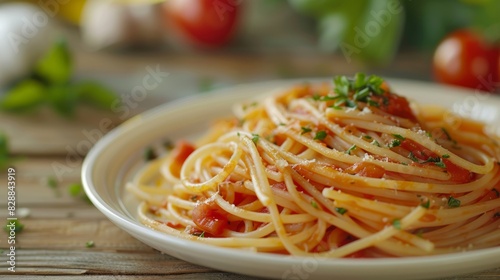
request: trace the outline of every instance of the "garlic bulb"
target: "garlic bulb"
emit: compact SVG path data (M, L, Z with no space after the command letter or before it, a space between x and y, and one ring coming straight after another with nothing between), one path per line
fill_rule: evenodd
M82 38L87 45L94 49L98 49L142 45L150 45L156 43L161 42L163 30L161 23L161 9L157 6L160 4L142 3L125 3L117 1L107 0L89 0L85 6L82 15Z
M0 5L0 45L0 87L7 85L9 82L22 77L28 75L36 62L50 47L56 36L56 32L52 23L52 18L50 14L34 5L23 3L9 3Z

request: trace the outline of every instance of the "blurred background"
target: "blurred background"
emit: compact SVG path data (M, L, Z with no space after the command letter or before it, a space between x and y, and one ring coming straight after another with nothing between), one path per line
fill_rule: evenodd
M88 139L92 144L113 127L142 111L175 99L237 84L279 79L329 77L339 74L351 75L360 71L392 78L402 78L451 84L488 92L498 92L499 80L500 1L492 0L367 0L353 1L331 0L127 0L32 0L0 2L0 144L0 161L6 162L12 154L65 156L72 154L83 156L91 145L79 149L78 144ZM99 132L89 135L93 129Z

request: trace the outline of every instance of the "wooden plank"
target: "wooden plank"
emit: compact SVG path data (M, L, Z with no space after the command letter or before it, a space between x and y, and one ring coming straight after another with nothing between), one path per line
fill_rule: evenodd
M36 250L18 249L16 252L17 259L16 264L16 273L21 274L57 275L76 274L117 274L140 275L178 274L208 272L215 270L182 261L167 255L161 254L155 251L138 253L134 251L132 252L98 252L91 248L79 250ZM0 262L0 273L6 274L10 273L7 269L8 265L6 262Z
M24 229L15 237L19 248L24 250L39 249L49 249L76 250L89 249L93 251L126 251L149 252L155 251L153 249L134 238L104 218L98 219L67 218L57 219L42 219L26 218L20 220L24 225ZM95 245L93 248L86 248L87 241L93 241ZM0 235L0 240L6 240L7 235L3 230ZM0 246L6 246L6 244L1 244Z
M75 219L96 219L94 220L106 219L104 215L96 208L92 205L86 202L81 199L75 199L75 202L66 204L58 205L50 205L46 206L45 204L35 205L30 205L29 207L25 207L24 203L20 203L18 210L21 209L22 212L27 212L28 216L23 217L17 216L25 222L26 218L35 219L57 219L59 220L68 218ZM7 218L7 211L0 211L0 218ZM19 210L17 214L22 213Z
M28 155L60 155L64 156L69 153L74 151L79 152L83 155L88 151L88 143L93 144L102 135L109 131L113 126L117 126L122 120L114 113L85 106L79 106L76 111L75 116L71 118L63 117L55 113L47 107L29 114L12 114L0 112L0 130L8 136L10 144L10 151L15 154Z
M69 194L68 187L72 184L81 182L81 158L68 160L64 157L24 157L14 162L13 166L16 171L16 197L19 207L28 207L41 204L48 205L63 205L84 204L83 199L76 199ZM56 180L57 188L50 187L48 183L49 178ZM7 172L4 170L0 170L0 180L5 180ZM8 201L0 199L0 206L4 207Z

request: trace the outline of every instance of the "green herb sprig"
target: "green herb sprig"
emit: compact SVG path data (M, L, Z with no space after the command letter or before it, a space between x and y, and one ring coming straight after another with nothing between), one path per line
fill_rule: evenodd
M80 81L76 81L72 80L73 73L73 62L69 48L65 40L57 40L50 50L37 62L30 76L13 85L6 93L0 101L0 110L17 113L22 113L34 111L43 105L49 105L55 111L64 116L69 117L73 116L77 105L81 103L87 103L93 106L108 110L111 110L113 105L118 105L118 99L115 93L105 86L100 83L88 80Z
M375 95L381 95L385 92L381 87L384 81L381 77L373 75L367 77L364 73L357 73L352 80L345 76L337 76L333 78L335 96L325 96L319 99L322 101L336 100L334 106L344 105L351 108L357 107L357 102L364 102L371 106L380 106L374 99L373 101L371 97Z

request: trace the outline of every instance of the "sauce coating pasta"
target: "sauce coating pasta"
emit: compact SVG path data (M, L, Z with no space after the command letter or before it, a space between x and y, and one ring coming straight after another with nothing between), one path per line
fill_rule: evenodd
M313 255L327 257L398 257L440 254L500 246L500 150L497 137L485 133L482 124L461 117L441 108L411 104L405 97L395 94L381 78L357 74L354 78L336 77L333 84L302 85L235 106L234 117L216 122L207 134L195 143L180 140L171 152L148 163L126 187L142 201L138 209L139 219L147 226L172 235L213 245L301 256Z

